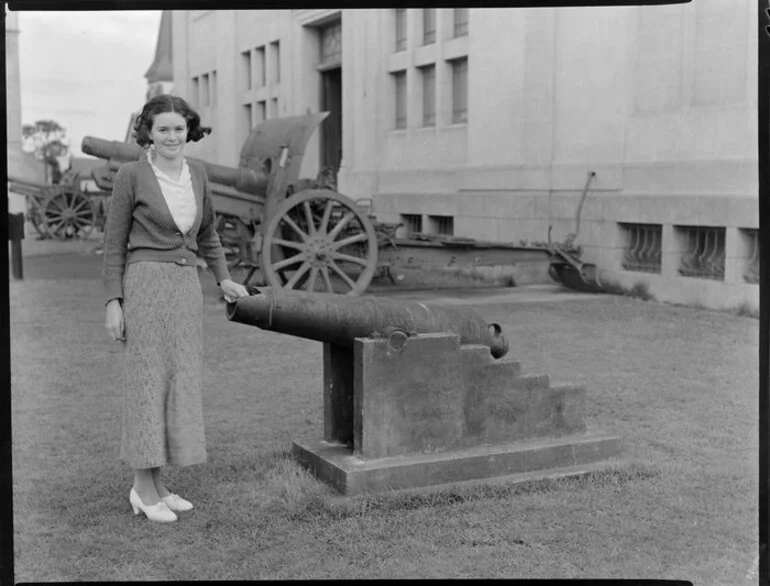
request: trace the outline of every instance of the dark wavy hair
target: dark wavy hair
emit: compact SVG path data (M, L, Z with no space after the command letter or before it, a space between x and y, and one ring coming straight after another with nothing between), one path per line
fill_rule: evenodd
M186 120L188 129L187 142L197 142L212 132L211 127L201 126L200 116L181 97L165 94L153 98L146 103L134 124L134 138L140 146L147 147L153 143L150 134L155 116L162 113L174 112L180 115Z

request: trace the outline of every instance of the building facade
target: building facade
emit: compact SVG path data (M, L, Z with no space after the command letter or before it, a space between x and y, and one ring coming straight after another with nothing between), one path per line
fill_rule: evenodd
M757 14L752 0L702 0L684 5L537 9L392 9L249 11L176 11L172 12L174 92L192 101L215 132L191 148L191 154L222 164L237 165L241 146L252 128L264 119L322 111L331 113L309 145L301 174L313 178L321 167L337 168L340 192L355 199L370 198L379 220L405 222L403 230L451 234L483 240L531 244L548 240L563 241L576 230L576 213L581 210L577 244L583 248L582 260L599 265L602 278L629 288L641 282L660 300L722 308L758 307ZM587 198L579 206L589 178Z

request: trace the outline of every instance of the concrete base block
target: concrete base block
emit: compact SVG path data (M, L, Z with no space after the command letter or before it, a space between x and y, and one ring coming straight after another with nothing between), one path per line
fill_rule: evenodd
M582 435L500 445L480 446L448 452L389 457L363 460L354 456L351 448L341 444L323 441L307 442L293 442L293 453L296 460L311 471L316 477L349 496L478 480L525 475L527 480L564 475L572 475L595 470L597 465L620 456L623 441L618 437L598 434Z

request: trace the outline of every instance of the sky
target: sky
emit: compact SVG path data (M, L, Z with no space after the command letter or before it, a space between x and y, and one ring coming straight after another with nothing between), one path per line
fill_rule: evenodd
M94 136L111 140L124 140L131 113L142 108L147 87L144 75L152 63L162 14L158 11L19 12L19 54L22 124L31 124L40 119L53 119L66 129L74 156L81 156L80 145L84 136Z

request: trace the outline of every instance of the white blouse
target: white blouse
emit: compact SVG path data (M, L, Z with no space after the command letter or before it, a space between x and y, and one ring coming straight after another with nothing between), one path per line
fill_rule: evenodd
M162 171L155 165L153 153L148 151L147 157L160 185L166 203L177 226L182 233L187 233L192 227L196 218L197 207L191 181L191 177L187 161L183 161L182 170L179 179L175 180Z

